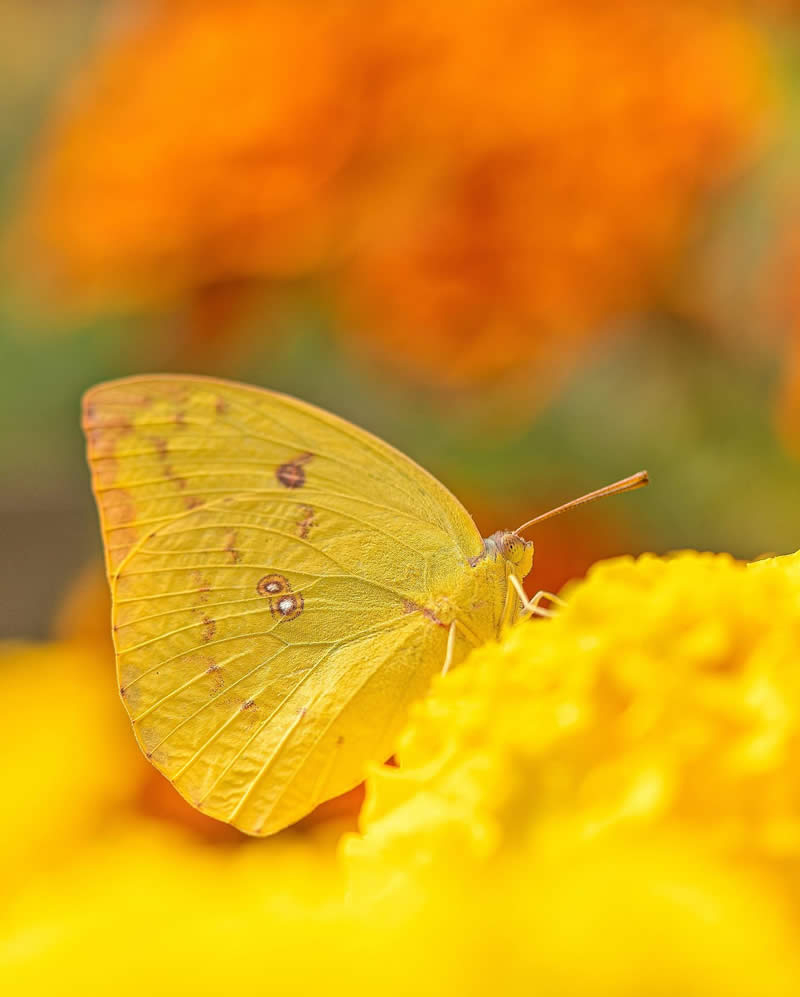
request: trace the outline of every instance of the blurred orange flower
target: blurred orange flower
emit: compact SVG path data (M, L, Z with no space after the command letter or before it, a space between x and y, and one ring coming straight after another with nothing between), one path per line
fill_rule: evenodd
M150 299L201 293L253 280L279 282L311 274L330 279L333 299L356 331L347 339L434 381L470 383L547 360L548 377L598 327L656 295L666 270L697 220L698 199L722 183L752 149L766 107L762 39L735 3L670 0L595 5L585 0L510 0L430 4L387 0L377 18L365 0L326 0L320 3L188 0L147 4L121 2L118 28L87 66L59 120L52 127L35 175L26 228L57 286L84 297Z
M61 116L52 124L39 164L33 192L31 228L58 284L81 295L157 298L245 277L292 276L319 265L331 245L330 233L339 202L330 187L350 156L358 133L359 93L348 39L358 40L354 4L343 0L311 5L285 0L267 2L194 0L148 4L127 0L116 5L113 29L77 80Z
M499 3L455 4L390 3L381 21L387 63L398 67L386 90L381 135L418 187L410 199L396 181L387 196L396 198L391 210L371 210L376 222L356 255L349 286L394 355L453 379L491 376L531 359L534 353L566 354L597 326L636 308L656 292L676 252L697 221L698 198L722 183L750 146L765 98L758 38L731 4L617 2L611 6L574 0L568 2L503 0Z

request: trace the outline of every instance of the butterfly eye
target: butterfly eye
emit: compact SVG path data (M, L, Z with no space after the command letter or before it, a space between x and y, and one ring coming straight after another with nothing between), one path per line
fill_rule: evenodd
M271 574L262 577L257 584L256 588L258 593L263 596L271 599L282 596L291 592L291 585L286 577L279 574Z
M520 537L512 533L506 533L502 535L500 542L500 548L503 555L507 560L516 565L523 561L525 549L525 544Z

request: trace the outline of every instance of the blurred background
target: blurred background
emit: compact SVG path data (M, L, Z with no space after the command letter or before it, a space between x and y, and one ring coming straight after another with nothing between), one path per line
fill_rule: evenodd
M0 9L0 194L4 257L0 295L0 515L4 537L0 629L5 636L45 636L75 577L98 557L99 545L78 423L80 392L101 378L171 369L233 377L296 394L377 432L441 477L489 533L644 466L652 472L651 490L575 513L538 530L535 586L556 587L602 555L686 547L728 550L745 557L797 549L800 274L800 20L790 2L708 0L427 3L362 1L146 0L4 0Z
M0 612L0 703L0 755L13 759L0 794L0 880L21 889L6 913L15 933L4 955L15 979L77 979L121 938L149 944L153 894L175 925L213 907L219 922L181 941L203 972L202 955L228 933L261 951L264 904L286 922L286 898L311 883L315 900L275 936L302 960L310 913L318 909L318 853L329 862L341 826L352 826L360 795L333 802L288 836L256 844L192 811L138 754L116 692L100 546L79 424L80 393L99 380L140 372L179 371L231 377L298 395L376 432L427 467L460 497L486 535L643 467L652 473L649 490L576 511L537 529L533 588L557 588L603 556L690 547L751 558L800 548L800 7L791 0L427 0L0 0ZM102 971L126 975L129 962L110 956Z

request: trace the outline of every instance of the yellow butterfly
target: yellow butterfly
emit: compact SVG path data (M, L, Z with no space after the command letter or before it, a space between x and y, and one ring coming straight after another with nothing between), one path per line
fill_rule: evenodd
M143 753L195 807L252 835L273 834L362 780L365 761L387 759L412 702L422 696L434 674L460 662L472 648L490 640L539 600L527 601L521 583L532 567L533 545L518 534L536 521L482 539L468 513L443 485L404 455L370 434L318 408L274 392L220 380L186 376L141 376L98 385L84 397L83 419L113 601L113 630L120 692ZM638 487L646 480L644 472L577 501Z

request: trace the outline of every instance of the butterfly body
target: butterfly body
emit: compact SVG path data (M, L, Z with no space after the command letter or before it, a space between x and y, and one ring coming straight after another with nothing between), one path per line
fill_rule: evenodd
M482 539L464 508L436 479L380 440L327 413L276 393L212 379L152 376L100 384L84 398L84 422L113 598L113 627L120 691L142 750L192 804L252 834L273 833L361 780L366 759L385 760L413 700L420 698L448 656L454 665L516 618L521 605L509 577L523 578L531 568L532 545L509 532Z

